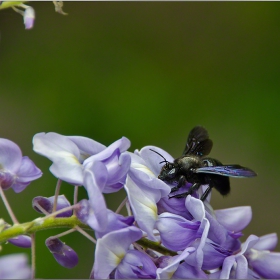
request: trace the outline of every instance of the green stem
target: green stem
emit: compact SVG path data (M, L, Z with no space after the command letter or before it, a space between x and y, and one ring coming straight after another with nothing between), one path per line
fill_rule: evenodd
M142 247L151 249L160 253L167 256L173 256L177 255L177 253L166 248L162 246L157 242L155 242L145 238L143 238L135 242L137 243L142 246Z
M7 8L11 8L11 7L23 4L24 3L29 1L3 1L0 5L0 10L3 9Z
M56 228L73 228L78 227L87 230L93 230L88 226L79 221L77 217L73 215L73 216L66 218L59 218L51 216L47 217L38 218L30 222L20 224L16 224L0 232L0 244L10 239L19 235L29 234L33 234L41 230L44 230ZM177 255L177 253L166 248L162 246L157 242L152 241L146 238L142 238L136 242L143 247L151 249L168 256L173 256Z
M32 234L31 235L31 243L32 241L31 248L31 266L32 270L31 279L35 279L36 264L36 260L35 245L35 233L34 233Z
M76 216L72 216L68 218L57 218L51 217L47 218L43 217L44 218L38 218L30 222L20 224L16 224L6 229L0 233L0 243L5 242L9 239L16 236L26 234L31 234L41 230L43 230L55 228L63 228L61 227L72 228L78 226L84 229L91 230L92 230L90 227L80 222Z

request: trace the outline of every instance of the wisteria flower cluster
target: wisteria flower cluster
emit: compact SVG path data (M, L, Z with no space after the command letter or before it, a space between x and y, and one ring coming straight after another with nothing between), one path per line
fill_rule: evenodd
M163 165L157 152L170 162L174 161L171 155L160 148L153 146L146 146L139 150L129 153L130 141L124 136L107 147L99 142L80 136L64 136L53 132L36 134L33 139L33 147L35 152L48 158L52 163L49 170L58 180L54 195L50 197L35 197L32 202L33 209L44 215L28 223L20 224L16 219L4 195L5 190L11 188L17 193L23 191L32 181L41 177L42 173L28 157L23 157L18 146L10 140L0 138L0 169L1 195L12 219L13 225L1 220L0 225L0 242L7 242L21 247L30 248L35 241L34 231L60 226L67 226L71 229L56 236L50 236L45 243L57 262L64 267L71 268L78 265L78 254L60 239L66 234L78 231L96 244L92 269L89 273L90 278L99 279L187 279L191 278L210 279L280 278L280 253L273 252L277 244L277 235L274 233L259 237L251 235L241 244L242 230L250 223L252 216L251 206L236 207L214 211L210 204L210 194L204 202L200 200L202 193L208 186L204 186L185 198L169 198L169 194L173 186L157 178ZM0 257L0 278L24 278L35 277L34 256L30 268L26 255L16 254ZM103 194L117 192L124 189L127 195L116 211L108 208ZM73 187L74 198L72 204L65 196L59 193L61 181L66 182ZM86 190L89 198L77 201L78 189L82 187ZM188 182L181 188L184 192L192 186ZM126 207L127 216L120 214L123 207ZM89 233L94 232L94 237Z

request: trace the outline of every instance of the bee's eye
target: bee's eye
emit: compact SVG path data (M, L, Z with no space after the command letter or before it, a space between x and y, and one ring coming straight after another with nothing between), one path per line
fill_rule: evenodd
M167 175L169 179L170 178L171 179L175 177L176 175L176 167L175 169L174 167L170 169Z
M175 168L172 168L169 172L170 175L173 175L175 172Z

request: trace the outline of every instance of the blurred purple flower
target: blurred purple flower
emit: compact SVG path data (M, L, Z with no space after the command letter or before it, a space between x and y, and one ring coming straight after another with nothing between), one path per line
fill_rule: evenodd
M28 157L23 157L20 148L13 142L7 139L0 138L0 180L2 189L7 189L12 187L15 192L18 193L24 190L33 180L37 179L42 176L42 173Z
M26 255L24 254L10 254L12 255L1 256L0 259L0 279L30 279L31 277L31 269L28 263L28 259Z
M24 21L25 29L29 29L33 28L34 23L35 19L35 10L30 6L28 6L24 5L26 6L23 17Z

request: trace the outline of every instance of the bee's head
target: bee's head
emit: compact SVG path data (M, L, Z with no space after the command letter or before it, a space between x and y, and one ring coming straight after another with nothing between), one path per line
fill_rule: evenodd
M160 154L154 150L150 149L152 151L156 153L161 156L164 160L158 163L160 164L165 163L161 170L159 175L158 178L163 181L171 181L176 177L178 169L176 165L173 163L169 162Z

